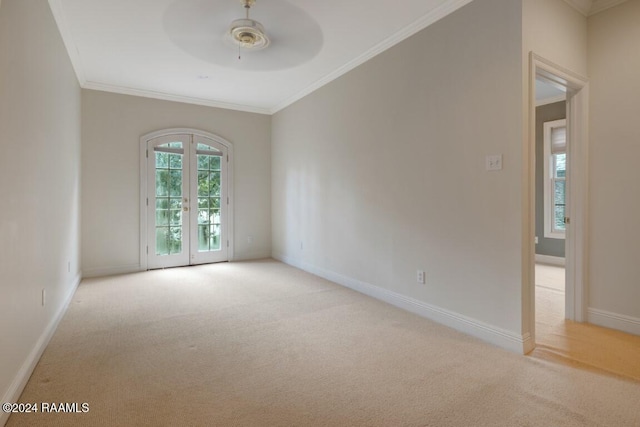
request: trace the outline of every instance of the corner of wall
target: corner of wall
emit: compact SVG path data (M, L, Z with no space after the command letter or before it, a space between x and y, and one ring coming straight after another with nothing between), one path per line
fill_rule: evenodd
M63 302L42 333L27 356L19 370L17 372L12 383L6 391L0 402L18 402L21 394L36 366L39 360L54 334L60 322L64 316L82 279L82 275L80 271L73 279L69 285L69 291L64 297ZM3 411L0 414L0 425L4 425L9 418L10 414Z

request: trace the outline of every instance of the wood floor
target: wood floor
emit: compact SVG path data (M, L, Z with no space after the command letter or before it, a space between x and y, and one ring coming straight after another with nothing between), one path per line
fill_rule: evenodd
M564 319L564 268L538 264L536 270L536 348L529 356L588 369L603 370L616 375L640 381L640 337L593 325L574 322Z

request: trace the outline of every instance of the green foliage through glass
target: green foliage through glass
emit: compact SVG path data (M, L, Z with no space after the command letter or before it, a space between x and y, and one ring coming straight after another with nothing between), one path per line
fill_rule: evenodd
M178 153L155 152L156 168L156 246L155 251L158 256L182 253L182 239L183 235L182 224L182 188L183 182L182 171L183 155ZM163 145L165 147L177 149L182 148L182 143L176 142Z
M221 250L221 212L220 208L222 195L221 190L221 158L219 155L207 154L197 154L198 174L198 250L201 252Z

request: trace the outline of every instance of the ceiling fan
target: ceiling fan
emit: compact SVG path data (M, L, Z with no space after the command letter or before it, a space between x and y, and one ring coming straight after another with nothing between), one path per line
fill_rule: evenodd
M320 51L325 40L319 24L303 9L292 0L271 0L258 2L258 0L173 0L164 12L163 25L167 36L178 48L191 55L214 65L250 72L282 70L298 66L313 59ZM242 61L232 54L234 48L240 50ZM244 10L244 17L239 19L238 1ZM269 26L268 35L261 21Z
M241 19L237 19L232 22L230 26L227 34L234 44L238 45L239 53L238 59L241 59L240 52L241 48L253 50L260 50L269 46L270 40L266 33L263 25L259 22L249 18L250 8L255 4L256 0L241 0L246 11L246 17Z

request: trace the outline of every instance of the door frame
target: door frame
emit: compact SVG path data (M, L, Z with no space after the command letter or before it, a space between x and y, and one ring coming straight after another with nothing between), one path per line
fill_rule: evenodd
M576 322L585 322L587 318L588 296L588 123L589 83L587 78L550 61L531 51L530 55L529 86L529 126L527 150L528 158L527 173L529 208L526 214L528 218L525 239L525 251L524 276L527 280L528 286L522 298L529 297L529 304L523 304L523 331L525 336L530 334L530 340L525 340L525 354L535 348L535 159L535 130L536 117L535 92L536 78L541 77L548 82L566 90L567 96L567 138L568 168L567 216L570 220L565 239L566 280L565 287L565 317Z
M139 250L140 269L144 271L148 270L148 257L147 208L148 189L147 182L148 149L147 145L150 140L160 137L181 134L186 134L208 138L224 146L227 150L227 192L229 199L227 215L228 261L233 261L234 257L234 193L233 178L234 174L233 163L233 144L227 140L215 134L197 129L191 128L169 128L148 133L141 136L139 142L140 179L139 196L139 230L140 234L139 241L140 245Z

